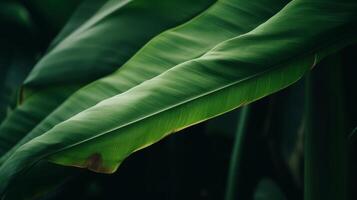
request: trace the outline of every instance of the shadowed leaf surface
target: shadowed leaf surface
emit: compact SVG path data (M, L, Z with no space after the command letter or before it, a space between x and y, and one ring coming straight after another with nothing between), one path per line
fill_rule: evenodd
M357 6L353 1L336 2L332 1L311 1L297 0L290 3L268 20L259 17L251 31L242 35L242 23L251 21L235 20L248 12L236 12L250 6L259 9L268 16L272 13L266 10L266 5L252 2L239 4L238 1L227 0L218 2L198 17L187 23L163 34L154 39L114 74L82 89L62 105L75 103L84 105L73 112L60 112L62 108L58 109L63 122L57 118L49 116L47 123L47 133L33 139L31 137L41 135L41 131L33 132L29 137L30 141L18 148L0 168L0 175L5 182L0 183L0 188L3 192L11 180L20 172L43 158L49 157L51 161L61 164L88 168L94 171L111 174L127 156L136 151L154 143L171 133L213 117L263 97L286 87L294 82L326 55L352 42L354 38ZM343 40L336 39L335 35L342 35ZM278 3L276 9L279 10L282 5ZM209 18L210 26L205 23ZM294 26L290 26L290 22L295 22Z

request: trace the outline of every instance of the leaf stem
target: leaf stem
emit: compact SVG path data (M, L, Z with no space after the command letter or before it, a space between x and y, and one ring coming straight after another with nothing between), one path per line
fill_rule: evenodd
M236 195L236 188L237 182L239 175L236 174L239 173L240 163L240 162L242 155L242 149L244 141L245 135L245 130L249 113L249 106L243 106L239 114L238 121L238 125L232 151L230 162L229 170L227 180L227 184L225 200L234 200Z

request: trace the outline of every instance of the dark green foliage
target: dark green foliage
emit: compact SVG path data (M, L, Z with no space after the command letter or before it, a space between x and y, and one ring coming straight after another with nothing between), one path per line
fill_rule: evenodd
M221 199L232 200L344 200L355 199L357 138L357 94L355 90L357 25L357 2L353 0L179 0L2 0L0 7L0 199L10 200L33 199L122 199L217 200Z

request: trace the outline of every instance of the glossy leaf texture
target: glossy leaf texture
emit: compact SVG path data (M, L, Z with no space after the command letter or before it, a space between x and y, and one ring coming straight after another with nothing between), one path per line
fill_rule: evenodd
M231 9L228 15L233 18L233 14L241 20L234 23L232 19L229 23L221 20L217 15L232 6L225 6L225 4L220 2L218 6L214 6L208 10L210 13L205 13L186 24L182 26L169 31L151 41L148 45L138 53L133 60L125 64L125 69L121 69L113 75L98 81L79 91L69 99L54 112L50 115L33 130L9 152L0 160L5 161L13 150L33 138L45 132L57 124L90 107L103 100L125 91L137 85L142 82L155 76L173 67L177 64L201 55L209 49L213 47L220 42L240 34L247 32L266 20L283 7L285 1L278 0L270 9L267 9L260 4L253 2L250 4L243 4L235 9ZM226 24L224 34L217 34L213 30L217 31L222 30L222 24ZM118 76L122 72L129 73L129 76ZM197 31L193 38L189 35L191 31ZM210 40L203 40L200 38L203 34ZM146 64L158 66L154 68L147 68ZM155 56L147 57L151 52L155 52ZM182 43L178 49L176 46L178 42ZM174 41L171 43L161 42L164 41ZM213 24L209 27L205 28L208 24ZM214 23L209 22L214 19ZM245 12L249 9L250 13ZM259 12L259 15L254 14Z
M354 41L357 5L354 1L321 1L295 0L286 5L282 10L265 22L264 17L246 8L256 8L269 16L270 11L264 2L224 0L219 1L198 17L179 27L160 35L149 43L113 75L92 84L80 90L64 104L77 104L76 108L79 113L71 117L75 112L61 112L63 122L58 124L42 135L35 138L18 148L0 168L0 176L4 179L0 184L0 190L4 192L9 182L19 173L43 158L47 158L56 163L88 168L96 172L113 173L122 161L132 153L156 142L169 134L236 108L282 89L295 82L328 53ZM240 24L238 18L249 15L249 19ZM243 34L242 28L252 27L250 32ZM255 29L250 20L258 18ZM62 121L53 116L52 121ZM49 125L51 117L44 121ZM89 108L81 112L85 108Z
M48 141L56 135L63 146L63 141L68 141L73 144L64 148L62 152L51 157L52 161L62 164L83 166L98 172L113 172L121 161L131 153L155 142L168 134L235 108L283 88L292 83L302 76L304 72L314 66L325 52L320 48L336 43L330 37L336 34L349 33L353 35L356 30L348 28L356 21L356 4L331 3L330 7L323 8L307 1L294 1L268 21L247 34L224 41L197 58L178 64L173 68L121 94L108 99L58 125L42 136L34 140L35 142ZM295 34L286 34L282 37L282 33L291 33L292 28L287 26L289 21L297 21L301 18L301 14L311 14L311 19L295 26ZM100 118L102 122L95 127L89 126ZM312 32L308 34L302 34L297 31L307 29ZM306 49L312 49L314 53L305 53ZM54 140L50 146L59 144ZM279 42L274 38L280 35ZM331 18L331 12L336 14ZM278 58L272 61L271 57ZM321 15L325 17L316 18Z
M181 1L173 0L163 2L159 0L149 1L139 0L135 1L131 0L110 0L98 10L94 16L89 19L65 38L45 56L37 64L25 82L25 88L38 87L62 83L80 83L84 81L93 80L114 71L129 58L146 42L154 36L164 30L184 22L190 19L209 6L215 1L209 1L201 0L193 2L188 0Z
M270 17L285 5L285 1L277 0L272 8L268 9L261 5L254 2L242 5L227 12L231 5L220 2L213 6L206 12L186 24L160 35L143 48L137 55L122 68L113 75L97 81L82 89L70 98L52 113L34 129L10 151L6 155L2 157L1 161L6 160L11 153L21 145L33 138L42 134L57 124L90 107L103 100L125 91L149 79L154 77L178 64L187 60L195 58L201 55L218 43L240 34L246 33L266 20ZM209 29L218 30L226 30L221 34L217 34ZM218 14L225 12L228 17L222 18ZM148 57L152 51L155 51L156 56ZM201 40L202 35L210 39L208 40ZM156 68L149 68L145 65L151 65ZM207 24L213 24L207 29ZM191 48L185 48L188 44ZM250 13L245 11L250 9ZM127 74L122 77L122 73ZM163 41L172 41L170 42L161 42ZM241 20L235 20L237 18Z
M20 99L21 103L12 115L7 118L0 126L0 140L8 140L6 145L1 146L0 155L5 152L39 123L45 117L81 86L117 69L151 38L163 31L191 19L214 2L213 0L201 0L193 2L186 0L171 0L164 3L159 0L150 1L140 0L135 1L113 0L103 5L103 1L90 1L79 8L63 31L55 40L50 50L36 65L26 80ZM92 12L94 15L88 19L84 18L91 16Z

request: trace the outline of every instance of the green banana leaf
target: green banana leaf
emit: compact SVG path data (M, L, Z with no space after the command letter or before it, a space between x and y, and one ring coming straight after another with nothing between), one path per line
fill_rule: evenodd
M256 26L262 22L262 21L267 19L280 9L285 3L285 1L277 1L276 5L268 10L261 6L254 6L254 3L250 5L248 4L245 9L249 9L253 12L259 12L261 16L253 17L250 14L243 11L239 11L239 14L245 17L238 23L243 24L233 28L237 29L234 32L241 33L243 29L244 32L248 31ZM42 167L44 168L41 170L36 170L47 174L46 178L49 176L54 177L50 174L62 174L61 178L62 177L67 178L67 172L60 168L54 168L50 171L56 171L56 173L51 172L47 173L47 169L48 165L43 166L37 164L35 168ZM18 194L15 192L21 185L17 184L23 182L21 178L13 185L16 185L15 189L11 190L10 194L7 194L7 198L13 199L13 196ZM59 120L57 119L64 120L56 117L64 110L68 111L73 112L73 108L76 109L74 104L69 106L73 107L69 110L67 109L60 109L60 112L57 112L56 115L52 115L52 119ZM38 189L31 186L32 189L25 188L26 191L33 191L27 193L26 196L33 196L33 193L37 194ZM213 41L207 45L211 45L205 48L211 47L218 42ZM44 132L43 127L37 130L37 132L42 133ZM47 99L51 98L51 95L56 95L54 94L50 94L43 99ZM35 101L32 103L26 104L26 100L24 105L34 105ZM30 109L33 107L36 109L39 105L35 106L32 106L27 109ZM37 102L43 102L40 96ZM29 101L33 100L36 95L34 97L29 98L28 102ZM225 36L226 37L222 39L218 38L220 42L222 40L229 37ZM14 123L13 127L18 127L18 124ZM59 98L58 94L57 96L52 98L57 99ZM48 105L46 103L40 107ZM205 51L204 47L201 51ZM113 96L117 93L112 93ZM188 57L192 55L187 54ZM205 20L208 20L207 16ZM63 106L62 106L62 108L67 108ZM40 186L40 189L44 187ZM99 101L94 101L95 103ZM33 113L32 111L28 113ZM23 116L22 114L18 116ZM21 132L26 132L25 130ZM201 31L204 33L204 30ZM35 179L38 181L38 178ZM176 62L180 62L180 60ZM183 51L184 49L180 50ZM212 35L212 33L209 34ZM45 122L48 123L48 121ZM37 133L36 132L31 133ZM30 195L27 194L30 193ZM32 119L34 118L29 118ZM9 132L11 131L6 131ZM32 176L35 177L37 176ZM48 186L48 182L47 183Z
M110 91L118 92L114 85L121 85L129 90L107 99L55 126L44 134L21 146L0 168L0 175L3 180L0 184L0 191L4 192L9 182L19 173L43 158L47 158L56 163L84 167L97 172L112 173L127 156L136 151L152 144L171 133L213 117L270 94L288 86L297 80L327 54L338 49L354 41L357 4L353 1L322 1L294 0L271 18L248 33L242 35L230 32L230 28L235 25L234 14L248 3L226 0L217 3L200 16L208 16L209 22L200 26L200 21L193 20L185 25L195 24L201 28L187 29L183 26L173 30L185 30L180 34L167 32L187 41L177 40L170 40L163 34L150 43L136 55L114 75L102 80L103 85L92 84L79 92L93 98L96 95ZM176 51L182 49L188 53L196 47L223 36L228 36L220 40L216 39L214 45L208 46L199 54L192 55L192 58L182 58L180 54L171 54L174 50L170 51L174 46ZM152 75L154 71L159 71L161 67L165 68L165 64L173 66L156 77ZM140 76L147 81L140 83L134 76ZM209 37L202 36L201 30L213 35ZM167 55L167 60L158 59L157 55ZM86 99L76 103L83 106ZM266 8L266 4L260 4L260 8ZM145 66L146 71L136 66ZM179 63L169 62L182 59ZM151 54L144 54L145 50ZM215 24L218 28L212 28Z
M21 104L0 126L0 140L8 141L7 144L0 147L0 155L3 154L20 139L33 129L37 124L66 99L66 98L80 87L118 68L143 45L152 37L165 30L188 20L195 16L210 5L214 0L201 0L193 2L188 0L171 0L164 3L160 0L149 1L143 0L133 1L113 0L103 5L97 2L95 6L101 7L95 15L82 25L70 34L68 34L68 28L64 30L66 37L60 34L57 40L64 39L54 47L39 61L25 81L25 85L20 98ZM72 29L78 25L79 20L77 15L74 15L68 26ZM78 12L86 12L87 6L82 6Z
M44 135L34 140L34 144L55 139L48 146L55 145L62 146L64 141L68 141L71 145L66 144L61 153L56 154L51 157L52 162L68 165L76 165L100 172L113 172L124 158L131 153L155 142L168 134L235 108L283 88L294 82L319 61L325 53L326 46L333 45L337 42L329 37L338 34L351 34L352 38L356 31L353 26L357 19L357 4L347 3L343 4L331 2L330 6L322 8L313 3L301 0L292 2L267 22L245 35L227 40L219 44L201 56L180 64L156 77L121 94L106 100L58 125ZM311 20L304 20L304 23L298 23L302 15L311 16ZM94 127L89 125L101 118L101 123ZM294 28L286 26L291 21L297 22ZM282 36L286 32L291 33L291 29L296 30L295 34ZM312 32L301 34L297 30L308 30ZM306 54L306 49L315 50L311 53ZM278 34L280 36L280 41L275 40ZM335 13L335 18L331 18L331 13ZM71 130L75 133L76 138L71 134ZM272 61L272 57L280 59ZM330 2L321 1L325 4Z
M218 43L238 35L248 32L266 20L284 6L286 2L279 0L274 0L275 3L268 10L263 4L269 1L258 4L254 1L250 3L242 4L237 9L229 9L224 3L220 2L213 6L206 12L188 23L167 32L154 39L137 54L132 60L125 64L123 69L121 69L111 76L100 80L79 91L53 112L5 155L1 159L0 163L5 160L21 145L33 138L42 134L57 124L90 107L103 100L125 91L148 79L152 78L182 62L196 57L201 55ZM226 30L221 34L217 34L213 31L207 31L206 25L211 23L209 29L216 30ZM152 51L157 51L157 57L146 57ZM223 19L216 15L223 12L228 16ZM119 72L129 74L118 79ZM253 15L244 10L251 10L252 13L261 13L258 15ZM147 68L146 63L157 67L155 68ZM202 35L210 39L208 40L201 40ZM186 44L191 44L191 49L185 48ZM168 41L174 41L171 43L162 43L163 40ZM193 37L190 34L195 31ZM140 72L140 76L135 75ZM240 20L231 20L236 18Z

